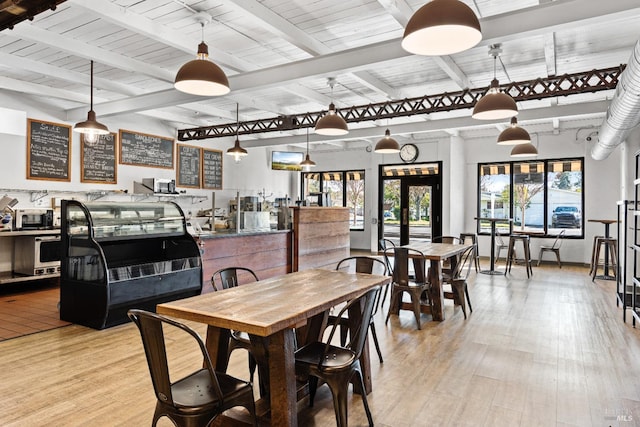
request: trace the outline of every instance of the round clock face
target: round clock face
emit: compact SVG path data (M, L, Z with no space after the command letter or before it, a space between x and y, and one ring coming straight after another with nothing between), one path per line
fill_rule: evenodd
M418 155L418 149L416 145L412 144L406 144L402 146L399 154L402 161L408 163L413 162L417 159Z

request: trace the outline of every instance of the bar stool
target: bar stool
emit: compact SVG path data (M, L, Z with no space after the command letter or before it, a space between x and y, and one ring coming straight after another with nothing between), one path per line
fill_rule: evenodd
M511 271L511 267L513 262L516 257L515 250L515 244L518 240L522 243L524 255L524 262L526 269L528 279L533 273L531 264L530 247L530 236L523 234L511 234L509 238L509 245L507 255L507 263L505 269L505 275Z
M606 236L598 235L597 235L593 237L592 252L590 263L590 269L589 273L590 277L593 273L594 267L597 264L593 261L595 261L595 257L597 245L598 243L598 239L602 239Z
M593 266L592 273L592 281L594 281L597 275L598 266L602 265L603 269L603 274L602 278L606 280L614 278L616 276L609 276L609 268L615 273L615 266L617 266L617 257L615 248L617 247L617 239L613 238L600 237L596 239L595 254L594 252L592 259ZM609 263L600 262L600 251L603 246L605 246L605 255L607 250L609 251Z
M473 233L460 233L460 239L463 244L472 244L473 248L471 256L473 257L474 261L475 271L478 272L480 268L479 259L479 253L477 240L477 234Z

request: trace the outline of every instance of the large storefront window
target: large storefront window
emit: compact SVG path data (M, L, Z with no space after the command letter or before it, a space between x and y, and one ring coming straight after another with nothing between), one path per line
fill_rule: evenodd
M510 224L506 222L496 224L504 235L512 230L531 232L554 236L565 230L565 236L583 237L583 159L538 160L519 162L484 164L479 164L479 202L478 211L479 217L510 218L514 221ZM490 223L486 221L479 221L479 233L490 233Z
M364 171L340 171L338 172L310 172L302 173L302 196L309 204L317 204L320 196L321 201L333 206L337 206L348 207L350 212L350 230L364 230L364 201L365 190Z

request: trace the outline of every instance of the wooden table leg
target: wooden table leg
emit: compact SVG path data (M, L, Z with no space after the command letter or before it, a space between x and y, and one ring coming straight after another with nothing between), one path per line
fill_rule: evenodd
M270 337L268 345L269 361L269 377L271 420L271 426L297 426L297 396L295 370L295 359L294 355L295 347L295 338L293 329L285 329L275 333Z
M431 260L429 272L431 286L432 310L432 319L435 321L443 321L445 317L444 314L443 303L444 297L441 279L442 272L441 269L441 264L439 260Z
M216 370L222 372L226 372L228 364L228 359L227 355L229 346L230 332L228 329L223 329L212 326L208 326L205 344L207 348L207 350Z

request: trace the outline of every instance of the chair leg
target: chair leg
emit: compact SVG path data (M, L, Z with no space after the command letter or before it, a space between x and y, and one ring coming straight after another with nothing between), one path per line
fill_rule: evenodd
M559 268L562 268L562 266L560 258L559 249L554 249L554 251L557 261Z
M540 248L537 264L537 266L541 266L540 265L542 259L543 253L544 252L543 248Z
M248 361L250 376L250 383L253 384L255 371L256 371L257 363L255 359L251 353L249 351L248 356Z
M337 426L340 427L347 427L348 403L348 382L349 378L345 376L346 380L342 378L344 375L337 375L337 378L331 377L323 378L329 387L332 395L336 420Z
M395 314L395 308L398 304L398 295L401 295L402 291L396 291L396 290L392 288L391 293L391 299L389 307L387 316L385 322L385 326L388 322L389 318L392 313L392 309Z
M469 297L468 286L465 286L465 290L464 290L467 302L468 308L469 306L469 311L471 312L473 311L472 308L471 302Z
M375 326L373 322L370 322L370 327L375 347L378 354L380 364L381 363L383 363L383 358L381 352L381 351L377 337Z
M361 394L365 411L368 419L369 425L371 427L375 426L374 425L372 417L365 392L364 393L365 388L362 373L360 369L360 367L358 367L355 372L355 374L358 378L360 389L364 391ZM346 422L345 425L346 427Z
M420 295L418 294L411 294L412 303L414 315L416 319L417 325L417 329L421 331L421 325L420 318L421 314L420 305Z
M314 376L310 375L309 378L308 382L309 388L309 407L313 407L315 397L317 389L318 383L318 378Z
M466 309L465 296L464 291L466 287L466 285L463 281L463 283L456 282L451 285L456 296L456 301L460 305L463 312L464 318L467 319Z

